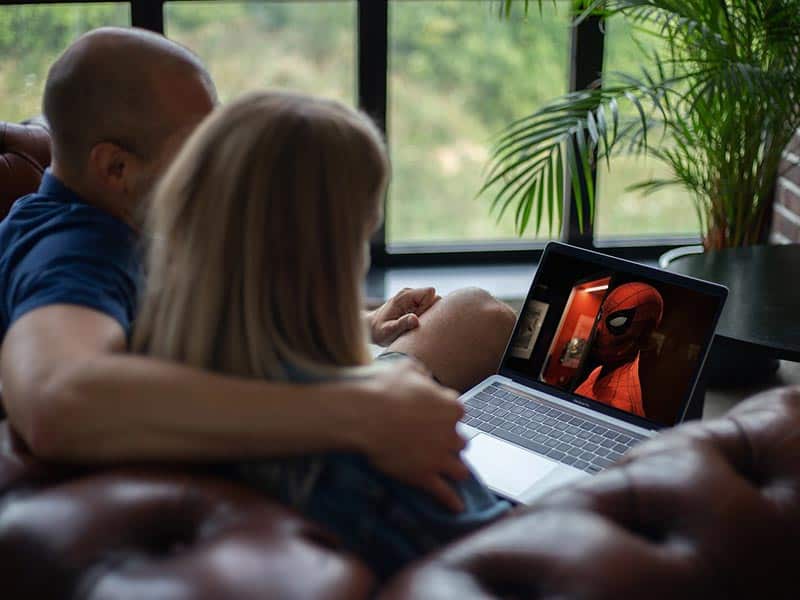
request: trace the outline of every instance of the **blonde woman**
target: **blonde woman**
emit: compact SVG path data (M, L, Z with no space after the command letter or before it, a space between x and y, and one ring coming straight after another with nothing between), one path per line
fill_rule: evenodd
M250 93L219 110L196 131L158 187L150 215L152 241L148 255L148 278L133 341L136 351L238 376L304 382L359 377L376 368L391 368L391 360L372 364L362 310L362 281L369 262L369 238L382 219L381 203L390 169L381 136L367 118L338 103L285 92ZM453 538L495 520L509 509L473 476L453 485L466 509L456 515L425 494L379 473L362 456L328 453L242 464L239 471L246 480L331 528L380 573L386 576L413 558Z

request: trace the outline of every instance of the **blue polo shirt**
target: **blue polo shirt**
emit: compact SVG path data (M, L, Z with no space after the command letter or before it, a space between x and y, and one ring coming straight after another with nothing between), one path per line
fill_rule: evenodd
M16 320L32 310L54 304L66 304L90 308L112 317L130 334L136 308L137 289L140 278L140 264L135 233L128 225L107 213L84 202L80 197L47 171L37 192L23 197L15 202L9 214L0 224L0 341Z

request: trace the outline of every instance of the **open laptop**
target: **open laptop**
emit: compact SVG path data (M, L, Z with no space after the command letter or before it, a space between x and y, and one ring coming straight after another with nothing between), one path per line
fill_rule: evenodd
M728 292L725 287L552 241L546 247L497 374L485 380L461 397L467 411L458 430L470 440L463 456L490 489L520 503L529 503L550 489L572 480L595 474L618 460L629 448L660 430L682 422L708 352Z

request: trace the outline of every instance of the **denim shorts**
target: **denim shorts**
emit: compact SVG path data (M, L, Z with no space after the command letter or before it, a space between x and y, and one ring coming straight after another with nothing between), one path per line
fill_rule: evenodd
M242 465L240 472L247 482L294 508L336 533L346 547L366 561L380 577L388 577L408 563L449 542L498 519L510 509L510 503L498 498L473 475L464 481L450 483L466 505L462 513L453 513L425 492L401 483L385 475L370 465L365 457L352 454L326 454Z

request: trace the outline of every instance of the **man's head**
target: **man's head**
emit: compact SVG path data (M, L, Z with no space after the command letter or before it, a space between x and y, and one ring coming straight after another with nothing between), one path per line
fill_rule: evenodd
M53 168L66 182L89 200L101 203L124 214L133 211L179 148L184 139L211 110L216 102L216 95L211 78L197 57L183 47L155 34L139 29L102 28L87 33L70 46L53 65L48 74L43 101L43 112L50 125L53 145Z

